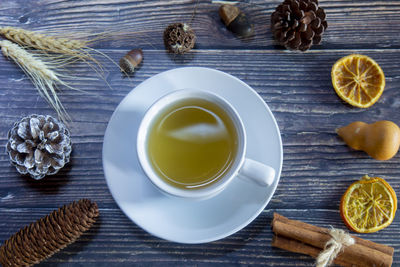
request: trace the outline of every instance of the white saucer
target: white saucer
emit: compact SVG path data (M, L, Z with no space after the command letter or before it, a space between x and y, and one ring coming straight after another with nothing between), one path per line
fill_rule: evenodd
M202 243L214 241L228 236L242 229L258 216L264 209L274 193L278 183L281 171L283 154L280 133L276 122L270 110L263 100L255 91L242 81L226 73L212 69L195 67L188 67L175 69L161 73L150 78L143 82L130 92L118 106L111 118L104 137L103 150L103 167L108 186L115 200L124 213L139 226L151 234L164 239L181 243ZM136 153L136 140L138 127L145 112L153 102L165 94L175 90L186 88L200 89L213 92L221 96L231 103L238 112L244 123L248 140L246 157L259 161L272 167L277 171L273 184L267 188L242 179L236 179L217 196L203 201L186 200L164 195L149 181L140 167Z

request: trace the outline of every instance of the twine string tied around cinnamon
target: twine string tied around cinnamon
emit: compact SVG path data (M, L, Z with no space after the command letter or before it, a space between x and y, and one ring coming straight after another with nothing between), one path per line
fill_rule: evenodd
M332 227L329 232L329 234L332 238L326 243L325 248L319 255L316 260L316 267L322 267L329 266L337 256L342 250L344 247L354 245L355 241L349 234L344 231L340 229L336 229Z

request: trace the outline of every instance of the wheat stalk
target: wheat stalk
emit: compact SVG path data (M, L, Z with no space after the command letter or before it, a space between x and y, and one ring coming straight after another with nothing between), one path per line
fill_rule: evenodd
M7 57L12 59L15 63L19 65L24 72L28 75L39 92L56 111L60 119L66 122L67 118L69 117L59 99L56 91L57 87L56 84L68 85L60 79L60 75L55 71L53 67L38 56L30 53L26 50L18 45L6 40L0 41L0 46L3 54Z
M102 80L103 80L108 84L105 80L104 75L104 70L102 64L95 59L92 55L93 51L111 60L114 64L118 65L113 60L99 51L96 50L87 46L90 43L103 38L102 34L98 34L96 37L89 41L55 37L19 28L6 26L8 27L0 27L0 34L9 40L19 44L24 47L28 47L33 48L48 54L60 54L60 59L64 65L80 60L84 62L96 72ZM50 55L52 60L54 60L53 55Z
M12 27L0 27L0 34L6 38L21 45L37 49L48 52L80 57L84 56L84 58L88 56L84 49L89 41L75 40L64 38L58 38L54 37L31 31L25 30L20 28Z

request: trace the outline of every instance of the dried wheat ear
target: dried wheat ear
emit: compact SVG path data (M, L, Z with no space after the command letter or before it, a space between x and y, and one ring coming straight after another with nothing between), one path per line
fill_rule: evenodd
M88 56L87 52L83 52L89 42L88 41L68 39L69 38L59 38L46 35L32 31L14 27L0 27L0 34L9 40L19 44L26 47L29 47L44 51L53 53L64 54L72 56L77 56L81 53L84 54L80 56Z
M56 37L15 27L0 27L0 34L9 40L0 41L0 45L5 56L11 58L19 65L30 78L40 93L55 110L60 120L66 123L71 119L59 99L57 93L57 85L62 85L75 90L79 90L71 87L61 79L69 78L74 79L74 76L60 75L65 66L76 61L81 61L85 63L111 88L104 75L104 69L101 63L95 59L93 55L99 55L108 59L115 65L119 67L117 63L105 54L88 46L91 43L106 38L107 33L93 34L88 34L84 37L94 37L90 40L84 40ZM35 52L28 49L35 49ZM80 34L74 34L75 37ZM8 41L14 42L14 44Z
M44 58L38 55L33 54L18 45L6 40L2 41L0 41L0 45L2 52L6 57L11 59L28 75L39 92L54 109L61 120L65 122L68 118L68 115L59 99L56 91L57 89L57 84L70 87L60 79L61 75L56 70L55 66L46 62Z
M38 51L46 53L46 55L56 55L62 58L61 63L66 64L80 60L86 63L98 74L102 77L103 69L103 65L95 59L93 55L96 54L103 56L117 65L113 60L103 53L90 47L89 44L102 39L106 38L106 33L90 34L85 35L85 39L92 35L92 40L85 40L66 38L52 36L33 31L26 30L21 28L6 26L8 27L0 27L0 34L7 39L20 45L27 48L33 48ZM79 34L71 34L73 37Z

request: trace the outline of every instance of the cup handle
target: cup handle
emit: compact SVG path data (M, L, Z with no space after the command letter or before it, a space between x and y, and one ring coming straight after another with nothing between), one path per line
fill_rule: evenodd
M271 167L269 166L253 160L251 159L246 158L242 167L239 172L239 176L252 181L253 182L257 183L258 185L265 186L271 185L274 179L275 175L275 170Z

